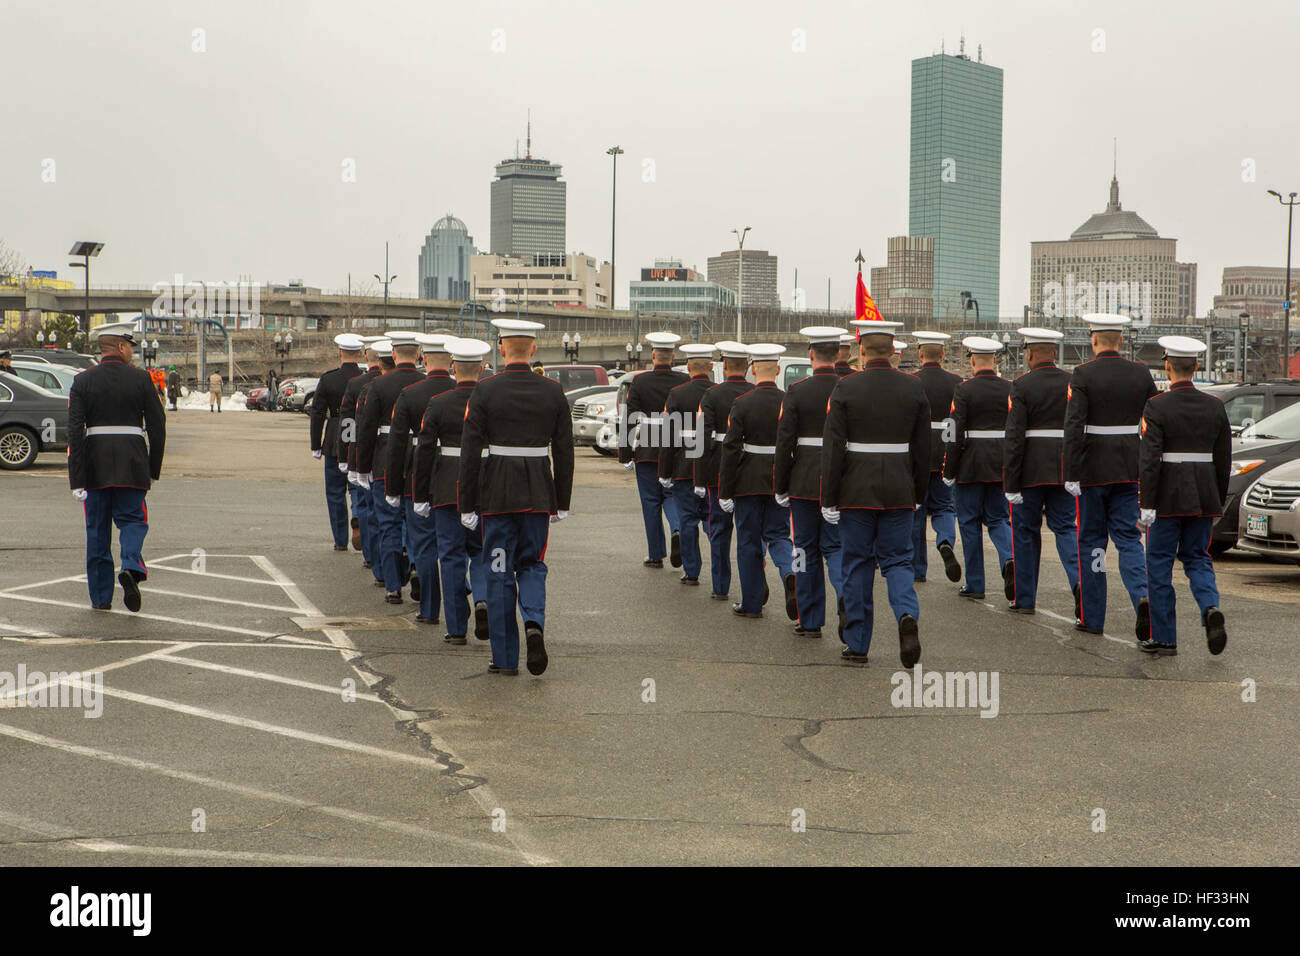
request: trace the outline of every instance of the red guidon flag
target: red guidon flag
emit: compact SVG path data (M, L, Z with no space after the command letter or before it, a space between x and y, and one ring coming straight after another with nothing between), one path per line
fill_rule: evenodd
M855 314L857 320L876 321L881 321L882 317L864 282L862 273L858 271L857 278L855 300ZM860 340L861 332L859 327L858 337Z

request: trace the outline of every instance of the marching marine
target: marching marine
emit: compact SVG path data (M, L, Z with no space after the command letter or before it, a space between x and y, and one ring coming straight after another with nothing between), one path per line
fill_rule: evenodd
M339 469L340 408L349 381L361 374L359 363L364 344L360 336L353 333L342 333L334 337L340 363L338 367L324 373L318 381L310 409L309 439L312 456L324 461L324 484L327 510L335 551L346 551L348 540L348 483L346 479L346 457L343 470ZM354 510L352 521L354 546L360 549L359 521Z
M951 489L943 480L944 429L951 426L949 415L956 386L962 381L961 377L944 369L942 365L948 333L933 331L917 331L912 334L917 341L921 366L914 374L921 382L930 405L932 434L929 483L923 504L915 513L913 525L913 563L914 579L919 582L926 581L928 568L925 526L927 515L936 538L936 549L943 561L947 579L955 583L961 579L962 569L955 555L956 516Z
M659 450L659 482L676 505L679 524L680 557L683 570L681 582L686 585L697 586L702 564L699 540L699 524L707 519L708 505L705 498L696 496L692 473L703 446L698 419L699 405L704 393L713 385L712 374L714 346L709 344L689 344L678 347L686 357L689 380L670 389L664 408L664 430L665 446Z

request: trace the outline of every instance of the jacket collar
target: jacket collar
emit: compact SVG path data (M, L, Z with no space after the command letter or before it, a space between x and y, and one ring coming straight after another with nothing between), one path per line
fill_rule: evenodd
M470 381L457 382L455 388L471 389L477 385L477 380L468 380Z
M1104 350L1096 354L1095 358L1110 358L1112 357L1117 358L1121 356L1118 350L1108 349L1109 350Z
M974 377L998 377L996 371L992 369L980 369L974 373Z
M812 370L812 375L834 376L838 376L834 366L823 366L821 367L817 367Z
M428 371L426 377L440 377L451 378L452 376L448 370L438 369Z
M924 369L929 368L942 368L941 363L934 361L927 361L923 362L920 368Z
M745 382L747 381L743 375L727 375L724 381L731 382Z
M415 370L415 362L400 362L395 365L395 370Z
M1179 389L1179 390L1186 389L1191 389L1195 390L1195 383L1187 379L1186 381L1182 381L1171 383L1169 387L1170 390Z
M118 354L101 355L101 364L108 362L121 362L125 364L125 360Z
M521 371L531 371L531 368L527 362L511 362L503 366L502 370Z
M1032 365L1030 370L1036 370L1046 368L1055 368L1057 367L1054 361L1050 360L1046 360Z
M757 388L776 388L775 382L761 382L756 385Z
M705 374L700 374L696 375L692 375L690 378L691 381L707 381L711 380L709 375Z
M872 369L892 369L889 360L885 358L873 358L865 362L863 366L863 370Z

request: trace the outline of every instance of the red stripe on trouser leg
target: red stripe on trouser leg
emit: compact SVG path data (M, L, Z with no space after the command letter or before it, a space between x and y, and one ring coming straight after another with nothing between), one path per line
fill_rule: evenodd
M1080 624L1087 626L1084 616L1084 609L1085 603L1083 598L1084 578L1082 571L1081 524L1081 495L1075 497L1076 507L1076 558L1078 567L1079 595L1078 603Z

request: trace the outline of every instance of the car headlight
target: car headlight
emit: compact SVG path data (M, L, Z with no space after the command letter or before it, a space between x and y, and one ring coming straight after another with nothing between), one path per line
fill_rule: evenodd
M605 410L606 406L602 404L597 404L595 405L588 405L586 409L586 417L594 418L602 414Z
M1230 470L1230 477L1234 477L1245 474L1255 469L1264 463L1265 459L1239 459L1233 461Z

